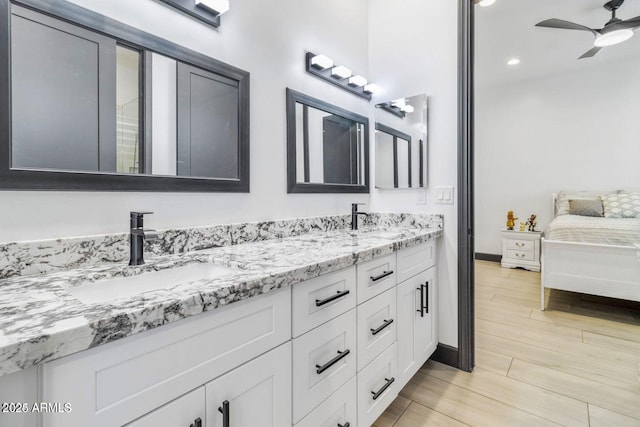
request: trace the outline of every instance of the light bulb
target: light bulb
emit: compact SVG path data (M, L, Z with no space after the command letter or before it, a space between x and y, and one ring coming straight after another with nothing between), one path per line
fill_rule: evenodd
M327 69L333 67L334 63L332 59L326 56L321 54L322 55L316 55L311 58L311 65L317 68L322 69Z
M353 74L349 68L340 65L332 68L331 73L333 77L339 78L343 79L348 78Z
M604 47L613 45L621 43L627 40L633 36L634 32L630 29L622 29L609 32L598 36L593 44L598 47Z
M229 10L229 0L195 0L196 6L206 9L217 15L221 15Z

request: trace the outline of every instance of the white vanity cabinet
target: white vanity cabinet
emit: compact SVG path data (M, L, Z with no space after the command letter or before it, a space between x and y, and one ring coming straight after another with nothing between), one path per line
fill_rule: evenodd
M437 293L435 257L433 261L415 275L405 280L397 286L397 314L399 378L399 383L405 385L411 378L435 351L438 342L437 335L436 309ZM398 252L398 258L402 257L402 252Z
M377 419L437 347L437 297L435 240L408 248L258 296L53 361L8 377L0 389L0 396L7 394L10 385L28 381L29 389L24 391L25 400L71 404L72 411L32 415L28 419L44 427L106 427L117 426L140 427L368 427ZM34 425L25 418L17 421L17 425Z
M42 397L44 402L71 402L71 413L51 413L42 415L44 427L104 426L125 425L148 413L152 417L151 412L272 349L290 340L291 334L291 309L290 288L259 296L109 344L44 364L42 371ZM276 367L266 363L264 367L270 373L277 372ZM186 415L187 419L196 419L200 413ZM174 426L164 420L158 426Z

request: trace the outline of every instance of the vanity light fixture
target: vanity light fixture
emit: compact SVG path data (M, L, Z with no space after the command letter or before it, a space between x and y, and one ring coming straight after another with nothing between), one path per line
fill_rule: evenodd
M194 0L197 7L203 8L207 10L216 15L221 15L229 10L229 0Z
M352 71L348 68L344 66L340 65L336 66L331 69L331 75L336 78L345 79L351 77L352 73Z
M356 75L349 78L349 83L351 86L360 87L367 85L367 79L362 76L358 75Z
M406 114L415 112L415 108L407 103L405 98L402 98L394 100L388 102L377 104L375 108L379 108L396 116L401 118L405 118Z
M334 64L333 60L330 58L324 55L320 54L321 55L316 55L311 58L311 65L315 67L316 68L324 70L325 69L332 68Z
M371 101L372 94L379 90L379 86L369 83L366 77L358 74L354 75L351 69L343 65L336 65L333 60L325 55L306 52L306 70L307 72L332 84L340 87L356 95Z

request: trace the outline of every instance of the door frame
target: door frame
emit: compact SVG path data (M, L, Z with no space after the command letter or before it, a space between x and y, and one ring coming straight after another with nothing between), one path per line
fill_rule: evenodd
M459 0L458 25L458 186L458 345L458 368L471 373L475 364L475 308L474 299L475 279L474 254L474 80L474 0Z

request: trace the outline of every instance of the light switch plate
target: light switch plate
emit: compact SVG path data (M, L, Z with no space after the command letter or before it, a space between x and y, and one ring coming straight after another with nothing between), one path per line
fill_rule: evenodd
M454 186L444 186L442 187L436 187L436 204L454 204Z

